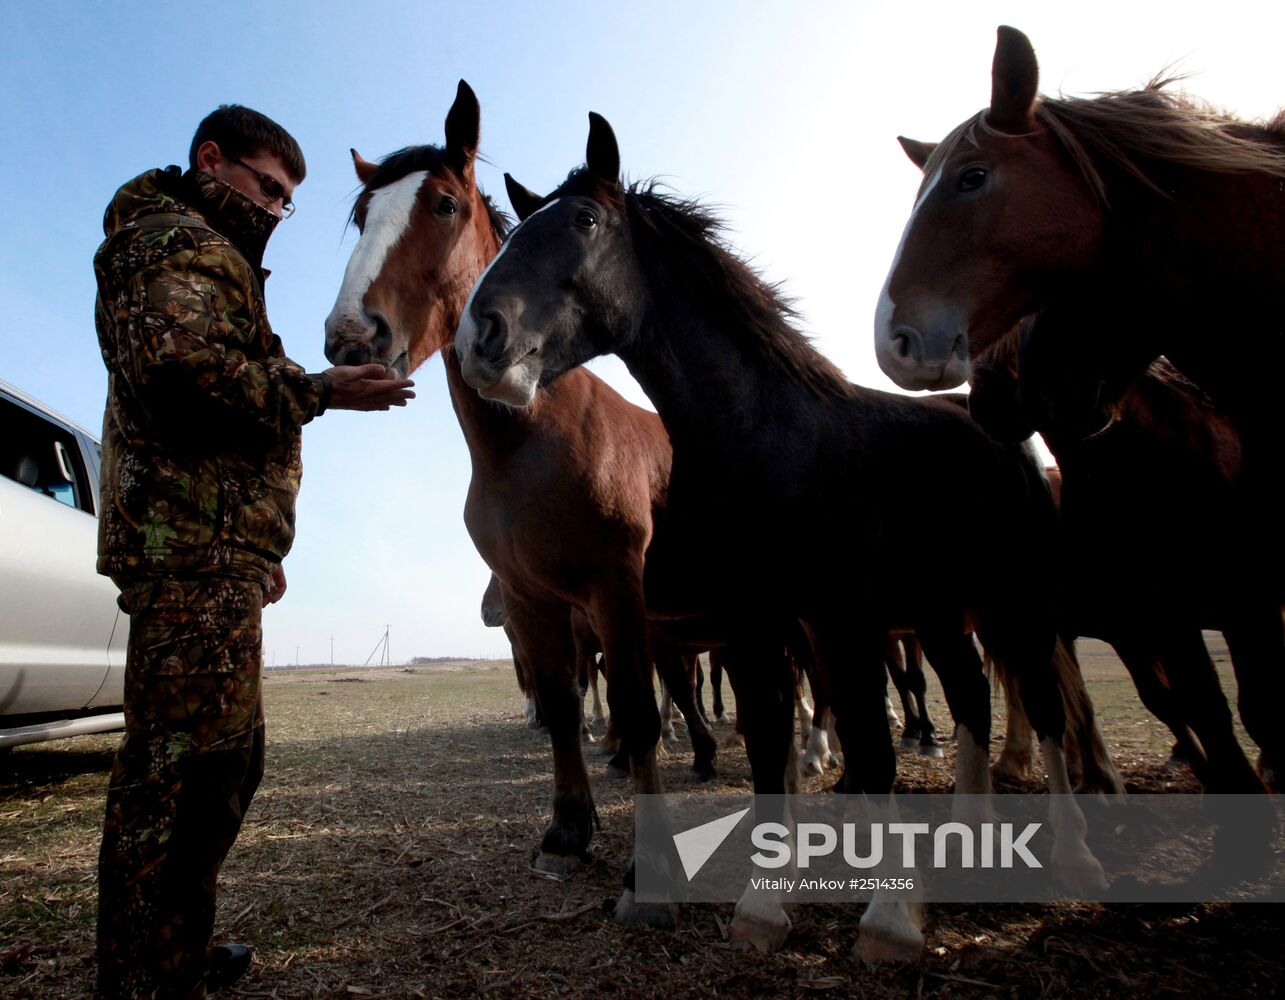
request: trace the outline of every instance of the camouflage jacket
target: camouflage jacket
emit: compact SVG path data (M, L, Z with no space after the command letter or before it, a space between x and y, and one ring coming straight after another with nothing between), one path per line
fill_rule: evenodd
M287 554L293 541L295 500L301 479L301 426L323 410L329 387L287 358L268 323L262 288L261 254L278 219L234 188L204 173L169 168L145 173L121 187L105 211L105 239L93 261L97 281L96 328L110 383L104 420L98 570L119 581L164 574L223 573L258 580Z

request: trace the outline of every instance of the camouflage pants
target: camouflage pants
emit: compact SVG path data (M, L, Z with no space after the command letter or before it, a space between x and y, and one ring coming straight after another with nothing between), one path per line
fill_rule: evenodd
M217 873L235 838L263 771L264 735L261 690L261 586L248 581L219 577L199 579L164 579L123 585L119 604L131 615L125 686L126 731L112 768L99 862L98 995L102 1000L203 998L214 915Z

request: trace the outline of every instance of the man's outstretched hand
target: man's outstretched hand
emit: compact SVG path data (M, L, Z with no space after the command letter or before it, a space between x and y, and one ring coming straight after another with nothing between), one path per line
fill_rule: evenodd
M415 385L412 380L397 377L393 371L378 363L355 366L335 366L323 373L331 385L331 396L327 408L369 411L387 410L392 406L402 406L416 394L410 389Z

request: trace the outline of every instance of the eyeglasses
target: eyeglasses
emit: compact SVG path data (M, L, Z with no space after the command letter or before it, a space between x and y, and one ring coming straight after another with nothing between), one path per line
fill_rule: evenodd
M282 218L288 218L295 212L295 205L287 196L283 187L279 181L273 177L258 170L254 167L237 157L228 156L227 159L253 173L258 179L263 196L270 203L279 199L282 203Z

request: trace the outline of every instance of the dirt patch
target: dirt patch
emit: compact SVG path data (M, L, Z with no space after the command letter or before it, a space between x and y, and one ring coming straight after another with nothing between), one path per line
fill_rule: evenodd
M735 950L722 938L731 906L685 906L677 932L617 927L606 910L618 892L630 844L630 790L603 777L601 758L589 757L601 824L591 862L564 883L540 877L529 868L550 810L551 763L547 737L525 729L511 667L445 669L436 665L356 671L274 671L265 684L269 732L267 776L222 877L217 937L253 943L257 963L234 996L293 998L412 997L760 997L1125 997L1266 996L1277 990L1285 906L940 905L929 908L928 951L920 967L869 969L851 957L859 907L799 906L787 948L769 957ZM93 966L94 871L108 767L116 737L110 735L18 749L0 761L0 996L49 1000L88 996ZM1093 643L1081 653L1107 740L1133 790L1195 790L1191 776L1164 767L1170 735L1141 709L1122 668ZM953 761L949 748L945 760L900 756L900 784L907 789L947 789ZM718 726L720 774L714 789L748 790L749 765L727 726ZM667 787L696 789L689 748L682 746L662 760ZM931 707L947 732L950 719L934 680ZM820 790L830 779L811 779L806 786Z

